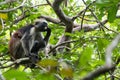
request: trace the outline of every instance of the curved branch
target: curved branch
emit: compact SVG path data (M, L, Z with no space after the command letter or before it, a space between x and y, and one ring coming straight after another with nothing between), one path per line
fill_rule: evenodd
M57 45L51 49L48 53L48 54L55 50L56 48L62 45L64 45L70 43L77 42L79 40L75 40L71 41L66 41L62 43Z
M60 6L60 4L65 0L55 0L53 4L53 8L56 14L59 18L60 20L66 24L70 24L68 23L71 22L71 18L70 18L67 16L65 14L59 6Z
M20 8L24 5L27 0L25 0L21 3L22 4L17 7L11 9L5 10L0 10L0 12L6 13L7 12L13 11Z
M61 8L60 9L60 4L65 0L54 0L52 8L53 8L57 16L59 17L60 21L64 23L66 27L65 30L65 32L71 33L73 28L73 22L71 18L65 15L65 14ZM61 38L59 40L57 44L57 45L61 43L69 40L70 38L70 36L63 34ZM61 52L64 48L63 46L61 49Z
M106 20L101 21L101 23L92 24L83 24L82 28L85 32L94 31L94 30L99 28L99 25L100 27L102 22L103 26L104 25L108 22L107 18ZM41 18L45 18L46 20L55 24L59 24L60 25L65 26L65 24L61 22L60 21L59 19L55 19L51 17L47 16L40 16ZM76 23L72 26L74 26L73 31L73 32L78 31L82 30L81 29L81 25L80 25ZM118 32L107 28L106 26L105 29L106 27L108 31L111 31L118 34ZM117 15L116 18L120 18L120 15Z
M110 68L109 68L105 66L99 68L92 72L82 79L83 80L94 80L94 79L102 74L103 74L109 71L114 68L115 68L115 65L113 66Z
M99 28L100 24L101 23L96 23L98 24L89 24L89 25L87 24L83 24L83 25L82 29L86 32L92 31L98 28ZM47 16L40 16L41 18L45 18L46 20L55 24L61 24L59 25L65 26L65 24L60 22L60 20L59 19L55 19L51 17ZM78 31L82 30L81 29L81 26L80 25L76 23L77 24L72 25L74 26L73 31L73 32ZM105 20L101 22L103 23L101 24L106 24L108 21L109 20Z
M0 2L0 5L5 5L3 4L11 3L16 1L18 0L6 0L2 2Z
M111 67L112 65L112 52L114 49L118 44L120 40L120 35L119 33L116 37L108 47L107 46L106 52L106 56L105 57L106 61L106 65L107 67Z
M58 19L50 18L52 17L42 15L42 16L39 17L42 18L43 18L50 22L57 24L64 25L65 27L65 24L64 23L60 23L62 22Z
M86 32L92 31L98 28L99 28L100 24L101 23L96 23L98 24L83 24L83 25L81 29L81 25L77 24L74 24L74 28L75 27L73 30L73 32L78 31L80 31L82 29ZM101 22L103 25L107 23L108 21L109 20L105 20Z
M82 79L83 80L95 80L93 79L105 73L110 71L111 70L115 69L115 68L118 64L120 62L120 58L119 57L117 61L114 65L112 62L112 53L113 49L117 46L120 40L120 34L118 34L108 47L107 46L105 57L106 62L105 65L99 68L92 72Z

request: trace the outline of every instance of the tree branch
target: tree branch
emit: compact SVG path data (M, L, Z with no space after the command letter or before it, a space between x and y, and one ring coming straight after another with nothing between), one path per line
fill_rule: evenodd
M48 54L55 50L56 48L62 45L64 45L70 43L77 42L79 40L75 40L71 41L66 41L62 43L57 45L51 49L48 53Z
M30 59L26 57L27 58L21 58L16 60L10 64L6 66L0 66L0 69L11 67L11 66L16 64L17 63L18 64L22 62L22 61L26 61Z
M66 26L65 25L64 23L60 23L62 22L58 19L50 18L52 17L42 15L42 16L39 17L42 18L43 18L50 22L55 23L53 24L58 24Z
M100 24L98 23L96 24L88 24L90 25L86 24L83 24L83 25L82 29L86 32L95 30L95 29L99 28ZM59 24L60 25L65 26L65 24L61 22L60 21L59 19L55 19L48 16L40 16L41 18L45 18L46 20L55 24ZM81 29L81 25L80 25L76 23L72 26L74 26L73 31L73 32L78 31L82 30ZM106 20L102 21L102 24L106 24L108 21L109 20Z
M11 9L5 10L0 10L0 12L6 13L7 12L13 11L20 8L24 5L27 0L25 0L21 3L22 4L17 7Z
M120 35L119 33L107 48L106 50L106 54L105 58L106 62L105 65L99 68L92 72L82 79L83 80L92 80L97 77L113 69L115 69L115 68L118 64L120 62L120 58L118 58L117 62L114 64L112 64L112 53L113 49L117 46L119 41L120 41Z
M87 9L94 3L96 2L94 1L92 2L88 5L87 5L85 9L82 10L75 16L72 18L73 21L78 17L84 12L86 11L86 9Z
M65 0L54 0L53 5L52 7L58 17L59 17L60 21L64 23L66 27L65 30L65 34L66 32L71 33L73 28L73 23L71 18L65 15L65 14L61 8L60 9L60 4ZM61 43L69 40L70 38L70 36L63 34L61 38L59 40L57 44L57 45ZM61 51L64 49L62 46Z
M120 40L120 35L119 33L116 37L107 48L106 51L106 56L105 57L106 61L106 65L107 67L111 67L112 65L112 52L114 49L118 44Z
M0 80L5 80L4 75L3 77L2 73L0 69Z
M39 6L47 6L49 4L39 4L37 5L32 6L29 8L33 8Z
M77 24L74 24L74 28L75 27L73 30L73 32L78 31L80 31L82 29L86 32L92 31L98 28L99 28L100 24L101 23L96 23L98 24L83 24L82 28L81 29L81 25ZM108 21L109 20L105 20L101 22L102 24L106 24Z
M49 0L46 0L47 4L48 3L51 7L52 5Z
M0 5L3 5L9 3L15 2L17 0L4 0L6 1L0 2Z
M70 21L71 23L71 18L70 18L67 16L65 14L59 6L60 6L60 4L65 0L55 0L53 3L53 8L56 14L62 22L63 22L68 25L69 23Z

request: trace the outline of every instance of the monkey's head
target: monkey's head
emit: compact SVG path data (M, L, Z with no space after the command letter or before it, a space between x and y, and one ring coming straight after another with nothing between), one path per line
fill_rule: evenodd
M14 38L18 38L21 39L22 35L22 33L18 31L14 33L13 36Z
M47 21L45 19L41 18L36 20L35 19L35 24L34 24L37 30L42 31L47 31L48 27Z

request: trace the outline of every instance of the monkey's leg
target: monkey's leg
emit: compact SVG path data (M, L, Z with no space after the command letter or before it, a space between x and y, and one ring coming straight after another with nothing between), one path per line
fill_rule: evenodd
M40 59L38 53L38 52L40 48L40 46L38 45L40 45L38 41L35 41L33 46L31 50L30 57L31 62L34 63L38 62Z

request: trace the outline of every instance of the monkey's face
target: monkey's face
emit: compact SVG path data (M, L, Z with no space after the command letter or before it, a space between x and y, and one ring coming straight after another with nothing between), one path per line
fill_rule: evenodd
M40 19L36 21L35 24L36 29L40 31L46 31L48 29L48 25L46 21L41 19Z

